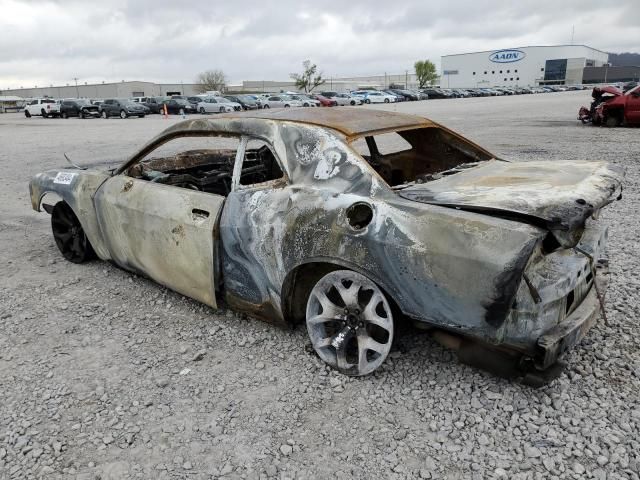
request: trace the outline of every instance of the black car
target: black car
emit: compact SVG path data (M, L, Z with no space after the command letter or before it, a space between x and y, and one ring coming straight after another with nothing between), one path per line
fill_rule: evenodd
M428 89L423 89L422 92L428 95L429 99L443 99L450 98L453 96L442 90L433 88L426 88Z
M404 94L398 93L391 89L385 89L381 91L387 94L391 95L396 97L396 102L400 102L407 101L408 99Z
M417 93L402 89L389 89L387 91L396 95L401 95L406 100L411 101L415 101L419 100Z
M195 106L187 100L179 98L172 98L165 101L163 105L166 105L167 113L172 114L177 114L181 115L193 113L197 113L197 104ZM202 101L202 98L199 99Z
M60 105L60 117L65 118L76 116L80 118L96 118L100 116L99 106L93 105L89 100L83 99L72 99L70 100L63 100Z
M149 108L149 113L156 114L164 113L162 111L163 102L169 98L167 97L141 97L137 102Z
M172 99L179 100L184 100L186 101L194 107L194 111L197 111L198 105L199 103L203 101L203 97L196 96L174 95L170 98Z
M131 116L136 116L143 118L150 110L145 106L139 103L134 102L129 99L107 99L99 106L102 118L107 118L111 116L120 116L120 118L127 118Z
M248 95L240 95L236 96L230 95L225 95L224 98L237 103L241 105L244 110L252 110L262 108L258 103L252 96Z

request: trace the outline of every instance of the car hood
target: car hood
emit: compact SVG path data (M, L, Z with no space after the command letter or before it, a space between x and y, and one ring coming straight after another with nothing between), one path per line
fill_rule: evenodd
M587 218L604 206L621 197L623 170L604 162L578 161L553 161L509 162L498 160L491 160L426 183L413 185L399 191L400 196L414 201L478 212L525 222L548 229L554 236L559 244L567 248L575 246L579 240Z
M619 89L615 87L611 86L606 86L602 87L596 87L593 89L592 96L595 97L599 94L609 93L615 96L619 96L623 94L623 92Z

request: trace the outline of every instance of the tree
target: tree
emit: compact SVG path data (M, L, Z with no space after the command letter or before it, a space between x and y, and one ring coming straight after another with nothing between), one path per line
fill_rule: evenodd
M304 70L302 74L293 73L289 76L295 81L296 88L307 93L310 92L317 87L325 83L325 80L322 79L322 72L317 72L317 64L311 64L310 60L305 60L302 65Z
M199 74L198 75L195 82L198 93L203 93L214 90L221 91L226 84L227 78L222 70L217 69L215 70L208 70Z
M420 60L415 62L414 66L417 79L419 84L419 88L424 88L428 84L432 84L434 80L438 77L434 63L428 60Z

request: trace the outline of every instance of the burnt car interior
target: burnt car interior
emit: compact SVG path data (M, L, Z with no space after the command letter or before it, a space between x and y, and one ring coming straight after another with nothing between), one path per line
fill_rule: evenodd
M366 146L361 143L354 142L354 146L364 158L391 187L402 188L415 183L423 183L456 173L464 169L472 167L479 163L492 159L491 155L458 137L440 128L434 127L429 127L401 131L365 137Z
M223 148L200 148L185 151L167 156L155 156L145 159L131 167L126 174L132 177L152 182L226 196L231 192L231 182L237 149ZM241 171L240 185L252 185L283 178L283 173L270 147L262 141L251 140L247 145Z

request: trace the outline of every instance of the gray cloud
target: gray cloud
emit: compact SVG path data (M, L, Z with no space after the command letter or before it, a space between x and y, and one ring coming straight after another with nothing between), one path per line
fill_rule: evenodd
M635 0L524 0L513 2L466 0L434 3L415 0L394 4L387 0L353 1L334 0L261 2L256 0L215 1L121 0L90 2L83 0L0 0L0 88L71 83L74 76L85 82L131 80L135 79L172 82L191 82L198 72L212 68L222 68L232 81L288 78L290 72L298 71L303 59L312 59L329 76L400 73L411 69L415 59L429 58L438 64L441 55L469 51L570 42L571 28L575 25L575 43L582 43L607 51L640 51L640 24Z

